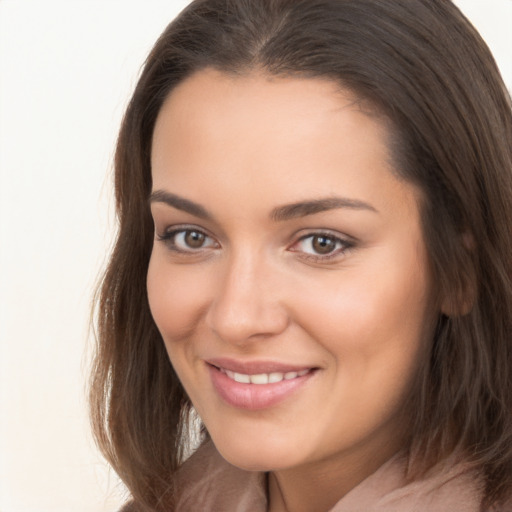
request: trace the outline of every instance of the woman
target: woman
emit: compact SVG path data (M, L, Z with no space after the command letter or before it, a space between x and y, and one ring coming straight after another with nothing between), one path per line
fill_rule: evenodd
M123 122L117 146L115 182L119 228L117 242L101 286L98 310L98 348L91 390L92 415L98 443L135 498L129 510L366 511L511 510L512 462L512 122L510 99L488 48L456 7L446 0L196 0L166 29L150 53ZM197 442L196 411L201 425L201 446L185 461Z

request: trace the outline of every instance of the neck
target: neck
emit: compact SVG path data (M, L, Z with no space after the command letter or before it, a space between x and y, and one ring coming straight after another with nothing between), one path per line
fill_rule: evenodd
M357 451L340 455L303 466L271 472L268 479L269 512L309 512L313 510L317 512L328 512L335 506L337 502L374 472L395 454L399 450L394 446L390 446L383 450L368 450L364 453Z

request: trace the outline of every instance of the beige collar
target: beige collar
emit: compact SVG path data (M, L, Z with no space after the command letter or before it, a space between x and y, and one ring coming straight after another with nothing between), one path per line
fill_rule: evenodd
M416 482L405 484L403 464L396 457L386 463L341 499L330 512L479 512L481 493L476 476L464 464L446 465L441 466L430 472L432 476ZM177 487L180 491L176 509L180 512L267 512L266 477L264 473L244 471L233 466L222 458L210 440L199 448L178 472Z

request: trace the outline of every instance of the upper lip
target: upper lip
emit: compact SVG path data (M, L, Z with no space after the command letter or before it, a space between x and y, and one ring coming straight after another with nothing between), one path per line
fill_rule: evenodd
M251 375L260 374L297 372L303 370L315 368L309 365L301 365L286 363L275 361L264 361L260 360L244 361L227 358L213 358L205 360L205 362L210 365L237 373Z

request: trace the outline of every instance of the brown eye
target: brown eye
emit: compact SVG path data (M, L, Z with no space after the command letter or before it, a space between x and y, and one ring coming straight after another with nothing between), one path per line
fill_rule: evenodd
M312 248L317 254L324 255L330 253L336 249L336 238L323 235L317 235L312 238L311 242Z
M301 253L304 258L320 262L342 257L348 250L354 246L354 242L333 234L318 232L320 233L314 233L304 236L289 249L293 252Z
M196 231L189 230L185 232L184 241L189 248L196 249L200 248L204 245L206 238L205 234Z
M206 249L211 249L220 248L216 241L205 233L199 230L184 228L166 232L162 235L158 235L158 240L162 241L171 251L186 254L198 253Z

